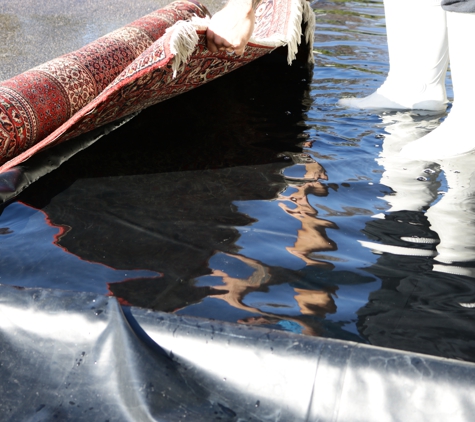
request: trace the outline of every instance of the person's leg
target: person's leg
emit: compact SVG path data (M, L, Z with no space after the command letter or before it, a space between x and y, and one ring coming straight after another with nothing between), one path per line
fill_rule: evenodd
M401 150L401 154L408 158L415 159L434 160L452 157L464 154L475 149L475 132L472 124L475 114L475 54L470 45L475 38L475 13L467 13L447 12L448 34L450 57L450 65L454 94L454 102L447 118L433 131L427 135L407 145Z
M365 109L393 109L397 110L412 109L420 109L438 111L445 110L447 101L445 87L445 80L448 62L448 55L446 21L446 13L440 6L440 0L384 0L388 49L390 70L385 82L375 93L363 98L346 98L339 101L341 106Z

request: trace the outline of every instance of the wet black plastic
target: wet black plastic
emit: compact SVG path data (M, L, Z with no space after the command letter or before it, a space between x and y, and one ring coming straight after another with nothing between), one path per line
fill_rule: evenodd
M107 135L127 122L138 114L138 113L125 117L112 123L103 126L56 146L41 152L31 157L21 165L16 166L7 171L0 174L0 202L6 202L16 197L26 188L39 179L57 168L76 154L90 146L102 137Z
M409 420L468 421L475 412L473 399L475 366L467 363L334 340L314 338L258 328L119 306L115 298L91 294L42 289L21 289L0 285L0 416L3 421L184 421L354 421Z
M420 272L432 264L425 258L382 255L362 273L357 271L328 271L308 266L302 270L271 266L273 286L284 284L318 290L349 284L363 286L377 278L383 281L357 313L359 337L376 345L409 350L405 352L254 327L161 313L197 303L219 292L211 286L195 285L194 278L212 271L207 259L215 253L238 253L238 228L253 223L253 216L237 212L232 202L273 199L290 181L302 179L302 148L297 145L305 129L302 114L312 102L330 116L305 118L314 122L325 151L325 139L340 144L342 131L325 128L342 88L330 79L313 86L315 98L307 98L309 74L298 67L266 67L262 61L245 67L240 79L232 74L205 87L143 112L148 121L140 116L34 184L18 199L44 212L52 225L70 230L50 241L78 259L122 269L147 268L154 275L108 284L116 298L97 295L107 288L74 272L67 259L43 260L35 276L23 281L21 274L27 257L35 254L39 245L26 238L26 248L3 248L2 257L8 256L16 265L3 265L2 282L12 273L11 284L45 285L65 290L27 289L0 286L0 420L13 421L149 421L227 421L472 421L474 412L474 364L413 353L417 352L473 361L473 278ZM393 213L394 219L372 220L363 226L367 239L397 246L408 246L398 234L434 238L425 219L415 213ZM342 167L326 160L331 180L321 190L359 192L364 198L366 181L348 182ZM40 175L30 161L4 178L7 200ZM307 315L297 317L324 327L317 334L347 339L349 335L337 322ZM51 267L67 268L62 279L52 277ZM318 75L332 68L331 78L338 74L338 67L320 67ZM271 95L275 86L285 86L277 98ZM334 46L336 31L325 32ZM54 168L40 162L36 168L41 171ZM358 148L350 162L358 167ZM355 14L340 14L347 23ZM359 48L366 63L368 48ZM73 141L63 145L74 154ZM153 132L150 142L143 139L147 132ZM73 284L80 292L66 292ZM69 155L59 153L59 164ZM365 114L364 122L378 119ZM0 234L8 234L10 229L4 226ZM119 305L127 302L143 308ZM435 246L423 246L429 253Z

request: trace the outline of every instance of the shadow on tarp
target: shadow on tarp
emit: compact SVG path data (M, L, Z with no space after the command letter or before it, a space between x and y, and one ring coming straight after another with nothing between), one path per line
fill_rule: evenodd
M136 113L82 135L68 142L65 142L49 150L43 151L31 157L24 163L0 174L0 202L7 202L13 199L29 186L47 174L56 169L73 156L90 146L100 139L129 121L139 113Z
M290 120L295 123L295 136L304 130L298 124L300 113L288 116L283 120L267 122L267 117L255 116L254 95L269 96L264 102L273 111L282 108L282 114L289 106L301 108L302 98L311 78L311 67L305 60L308 52L302 48L292 66L287 65L287 48L281 47L273 52L222 78L137 113L130 115L36 154L20 165L0 174L0 203L5 203L14 199L28 187L104 137L139 115L140 122L131 127L127 124L121 137L116 135L99 155L102 160L105 156L107 161L99 162L92 153L71 168L76 174L66 171L69 181L82 177L98 177L129 174L147 174L181 169L190 170L190 165L205 168L227 167L248 164L241 159L250 157L249 150L244 155L244 148L249 149L248 141L240 141L249 137L254 145L253 152L256 156L256 163L280 162L283 168L292 164L275 158L283 146L292 151L301 151L295 144L295 139L287 134L279 134L284 121L288 128ZM198 138L195 142L187 132L188 140L179 133L192 124L198 133L190 135ZM177 141L183 145L179 156L162 157L171 151ZM246 125L249 120L254 120L255 127L252 133L237 131ZM193 157L188 154L190 141L195 143L202 142ZM209 156L219 157L220 163L208 164ZM217 148L214 139L223 138L222 147ZM215 138L210 141L205 140L206 136ZM276 97L271 91L281 92ZM236 105L236 96L241 98ZM235 149L231 153L230 144Z
M21 289L0 285L0 303L1 357L0 410L3 420L147 421L344 421L419 420L444 421L469 421L475 411L474 388L475 365L457 361L333 340L303 336L264 329L120 306L115 298L91 294L42 289Z
M83 146L82 139L71 140L30 159L18 170L20 177L6 180L0 186L11 197L33 180L41 178L17 199L46 213L51 224L69 227L57 242L68 251L86 260L122 269L141 268L154 269L172 282L191 279L209 272L207 262L216 250L232 253L239 252L235 242L239 235L235 227L252 224L253 218L238 212L233 201L272 199L287 186L279 171L293 163L279 156L284 151L302 152L296 143L305 128L300 124L302 117L302 99L308 86L309 68L297 65L287 66L285 54L276 51L216 81L145 110L132 120L53 171L59 165ZM281 90L279 83L292 89Z
M242 275L242 267L250 268L238 259L225 257L239 254L240 228L256 223L257 217L239 210L239 203L251 201L275 205L278 213L270 219L269 230L275 230L283 213L274 200L288 185L280 172L292 164L291 154L303 152L299 141L306 140L302 115L311 103L308 93L309 69L296 63L292 67L276 52L207 85L145 110L134 119L34 184L17 199L46 214L48 225L62 229L61 235L54 238L54 245L83 261L82 273L70 268L71 259L64 254L62 259L42 259L41 264L44 271L26 281L7 263L13 261L36 269L34 246L42 248L42 244L30 243L28 254L20 255L10 247L2 259L12 276L2 283L20 286L70 289L73 284L83 291L104 293L107 287L122 303L162 311L174 311L200 303L203 299L225 292L199 284L198 278L212 274L215 267L209 260L227 259L227 269ZM327 272L327 265L306 266L291 254L291 266L276 259L263 267L258 253L255 263L271 275L271 281L254 286L254 290L263 293L273 286L290 286L301 289L331 291L334 285L353 285L373 282L373 278L347 271ZM296 318L314 334L323 333L350 340L361 341L358 336L343 329L340 324L323 318L319 311ZM124 281L104 283L104 278L86 277L90 270L98 264L128 273ZM250 315L248 311L229 308L226 312L219 311L220 319L235 321ZM151 271L162 276L131 276L132 268ZM287 236L277 236L273 242L286 254ZM292 237L297 226L291 220L287 231ZM277 328L276 320L271 318L266 324ZM53 279L50 273L54 272L66 275ZM322 184L321 192L329 189ZM294 329L302 329L296 323ZM211 309L206 315L213 316Z

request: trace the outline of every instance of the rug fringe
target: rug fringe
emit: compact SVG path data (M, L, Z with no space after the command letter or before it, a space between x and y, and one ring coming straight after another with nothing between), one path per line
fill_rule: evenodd
M288 35L288 39L286 43L288 47L288 54L287 59L289 66L296 57L301 40L302 35L302 22L307 23L305 34L304 34L306 43L309 45L309 54L308 61L314 64L313 48L315 24L315 14L310 5L310 1L305 0L297 1L292 3L293 5L290 18L290 32Z
M316 18L314 10L311 6L310 1L305 1L303 16L304 21L306 24L305 36L305 40L308 46L309 53L308 62L314 64L315 60L313 52L314 39L316 24Z
M171 32L170 41L170 52L174 55L174 59L172 61L173 78L175 78L178 72L185 64L194 50L199 40L195 25L191 22L187 21L179 21L169 28L168 28L166 32Z
M275 47L288 45L288 54L287 59L289 66L295 58L301 41L302 33L302 23L305 22L307 24L305 34L304 34L306 43L309 45L309 53L308 62L314 64L313 48L315 24L315 14L311 6L310 1L304 0L294 0L291 7L289 19L289 28L287 33L276 34L266 39L251 37L250 42Z
M309 63L314 63L313 47L315 24L315 14L308 0L293 0L289 19L290 29L287 34L277 34L273 37L267 39L263 39L251 37L249 42L273 47L288 46L288 52L287 61L289 66L296 57L301 40L303 34L309 47L309 55L308 59ZM181 21L176 23L166 31L171 32L170 43L171 53L175 56L172 62L173 78L175 78L178 72L184 65L192 53L198 42L197 30L205 30L208 26L210 17L203 18L194 17L189 21ZM306 23L306 27L305 34L302 33L302 22Z

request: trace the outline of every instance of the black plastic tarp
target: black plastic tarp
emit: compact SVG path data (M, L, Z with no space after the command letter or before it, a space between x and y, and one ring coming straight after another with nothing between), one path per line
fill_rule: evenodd
M469 421L475 412L474 393L475 366L467 363L329 339L316 338L264 329L120 306L115 298L92 294L43 289L21 289L0 285L0 419L6 421L210 421L214 420L247 421Z

